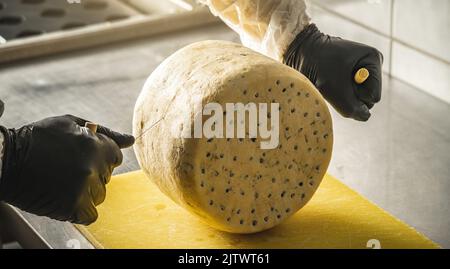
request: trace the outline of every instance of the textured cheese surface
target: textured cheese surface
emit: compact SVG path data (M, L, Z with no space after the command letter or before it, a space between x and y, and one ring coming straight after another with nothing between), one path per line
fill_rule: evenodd
M331 118L325 102L313 85L297 71L237 44L221 41L204 41L184 48L174 54L161 64L148 79L136 103L133 125L133 132L136 138L135 151L139 162L144 171L164 193L177 203L199 216L216 229L234 233L253 233L271 228L279 224L299 210L310 200L325 174L331 157L333 139ZM260 146L261 139L232 139L220 138L212 139L178 138L182 135L174 135L173 123L182 122L184 126L192 125L193 119L188 110L196 106L198 97L205 104L213 102L221 104L225 107L225 103L280 103L279 148L264 151Z

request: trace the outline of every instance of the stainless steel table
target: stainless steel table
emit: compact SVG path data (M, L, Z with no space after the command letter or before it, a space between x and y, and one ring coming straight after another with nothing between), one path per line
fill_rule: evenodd
M450 167L450 106L421 92L406 84L386 77L382 103L375 108L373 117L367 124L341 118L334 113L335 141L334 155L329 172L380 206L425 234L443 246L450 248ZM210 39L221 39L238 41L238 37L224 26L218 25L128 42L119 44L28 61L0 67L0 95L7 105L5 113L0 124L10 127L15 127L50 116L71 113L111 127L124 132L130 132L133 107L145 79L163 59L181 47L195 41ZM25 247L50 247L55 248L92 247L72 225L29 214L2 204L0 212L8 215L0 220L10 233L12 229ZM115 174L135 170L139 168L132 150L126 150L124 164L116 170Z

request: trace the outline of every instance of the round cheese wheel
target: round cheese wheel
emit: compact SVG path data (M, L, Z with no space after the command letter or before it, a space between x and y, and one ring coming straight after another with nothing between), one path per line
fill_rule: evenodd
M149 77L136 103L133 122L133 133L137 140L134 148L140 165L150 179L171 199L219 230L234 233L255 233L271 228L281 223L300 209L310 200L325 174L331 158L333 139L332 120L326 103L312 83L297 71L238 44L222 41L204 41L183 48L164 61ZM247 109L240 117L230 104L242 104ZM239 123L245 125L245 133L236 131Z

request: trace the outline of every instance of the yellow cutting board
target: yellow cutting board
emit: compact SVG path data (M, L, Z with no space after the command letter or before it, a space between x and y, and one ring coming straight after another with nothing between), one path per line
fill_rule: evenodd
M325 177L319 189L309 204L281 225L261 233L249 235L236 235L218 231L210 227L163 195L156 186L145 175L142 170L113 177L107 188L107 200L98 208L99 214L98 221L88 227L76 226L97 248L149 248L153 249L166 248L186 249L209 248L324 248L358 248L363 249L370 245L374 247L389 248L439 248L439 246L412 228L389 214L329 175Z

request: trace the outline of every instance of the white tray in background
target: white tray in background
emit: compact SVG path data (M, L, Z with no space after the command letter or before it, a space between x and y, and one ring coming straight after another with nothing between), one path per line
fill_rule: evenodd
M143 13L134 15L126 19L117 21L94 24L70 30L58 31L30 37L13 40L0 44L0 64L10 63L14 61L79 49L91 47L114 42L127 40L154 35L177 30L181 30L217 22L219 20L213 16L206 7L198 6L194 0L125 0Z

